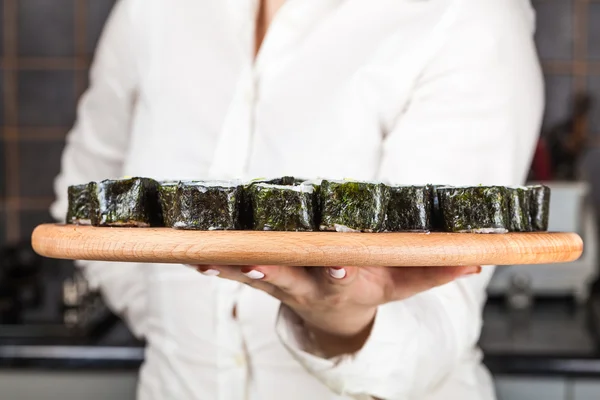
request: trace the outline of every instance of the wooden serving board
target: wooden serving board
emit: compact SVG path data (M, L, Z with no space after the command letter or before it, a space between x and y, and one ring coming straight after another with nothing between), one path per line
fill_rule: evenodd
M325 232L186 231L165 228L116 228L45 224L37 227L33 232L32 241L34 250L42 256L65 259L157 263L171 263L217 265L278 265L301 266L440 266L542 264L574 261L582 255L583 242L576 233L518 233L496 234L440 233L349 233Z

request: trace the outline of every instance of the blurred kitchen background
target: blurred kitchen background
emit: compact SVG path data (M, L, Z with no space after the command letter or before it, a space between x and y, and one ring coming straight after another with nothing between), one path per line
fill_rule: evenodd
M47 210L53 199L53 180L59 170L59 161L65 138L74 120L77 101L88 85L87 73L99 35L115 0L0 0L0 124L2 128L0 147L0 398L4 400L21 399L134 399L137 369L143 359L142 343L134 339L123 324L107 310L98 294L90 291L70 262L41 259L30 250L29 237L35 225L51 221ZM583 236L586 247L583 259L571 264L544 266L512 266L499 268L490 286L481 343L487 364L495 376L499 399L600 400L600 286L598 282L597 229L600 212L600 0L534 0L538 21L536 39L546 78L547 105L542 134L529 180L545 182L553 188L550 226L552 230L577 231Z

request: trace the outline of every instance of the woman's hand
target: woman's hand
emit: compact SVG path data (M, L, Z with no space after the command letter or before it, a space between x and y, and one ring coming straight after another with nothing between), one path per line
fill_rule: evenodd
M368 338L378 305L408 298L418 293L443 285L463 276L480 273L482 267L341 267L337 268L273 266L194 266L203 274L241 282L272 295L290 308L302 319L323 352L329 357L359 350Z

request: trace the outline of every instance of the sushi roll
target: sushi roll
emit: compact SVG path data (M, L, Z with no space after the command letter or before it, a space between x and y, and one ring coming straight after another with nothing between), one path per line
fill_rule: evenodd
M158 195L159 201L163 218L164 225L168 227L173 227L173 217L175 197L179 181L159 181Z
M252 211L252 229L256 230L291 231L311 231L315 230L314 217L314 187L310 185L279 185L263 183L259 183L252 186L249 192L249 199Z
M66 218L66 224L87 225L92 225L91 193L93 193L95 184L93 183L86 184L68 186L68 210Z
M507 189L499 186L479 187L442 187L437 189L444 231L451 232L500 233L509 232L510 224Z
M154 179L133 177L117 180L106 180L96 183L91 199L92 209L92 224L96 226L148 227L153 226L162 226L162 217L158 197L159 184Z
M534 231L548 231L550 199L551 191L549 187L542 185L536 185L534 186L528 186L527 189L529 193L530 201L530 213L532 229Z
M507 188L508 204L510 223L509 230L513 232L529 232L532 230L531 215L530 211L531 207L530 194L527 188L521 187L517 187L513 188Z
M254 229L252 204L251 195L252 189L255 185L259 184L282 185L293 185L300 182L295 182L298 180L291 176L282 176L284 177L266 178L262 177L253 179L243 185L243 190L241 202L241 208L240 221L243 229L247 229L251 230Z
M242 185L235 182L179 182L175 197L175 206L173 210L173 227L177 229L196 230L235 230L241 228L240 214L242 194Z
M312 197L316 199L313 203L313 214L315 219L318 215L318 198L316 197L318 194L317 185L313 182L291 176L281 176L283 177L267 178L260 178L254 179L244 185L243 191L241 219L244 229L248 229L253 230L257 229L254 223L254 212L253 207L252 194L256 185L263 184L270 185L296 187L303 184L307 187L309 185L313 187L313 192ZM312 223L314 226L315 222Z
M386 231L395 232L405 231L408 232L427 232L431 230L432 224L433 196L433 191L431 186L389 186L389 201L386 216Z
M321 215L320 230L325 231L352 232L380 232L384 230L385 216L389 198L389 189L381 183L372 183L352 181L339 181L323 180L320 187L321 207Z

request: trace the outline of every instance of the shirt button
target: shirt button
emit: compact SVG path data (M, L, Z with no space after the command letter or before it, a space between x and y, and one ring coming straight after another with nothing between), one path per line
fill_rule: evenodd
M241 354L238 354L235 358L235 362L238 367L242 367L246 365L246 359L245 355Z

